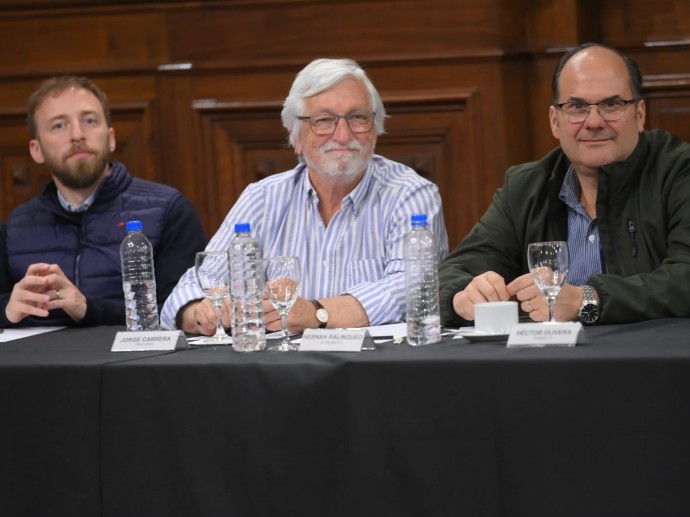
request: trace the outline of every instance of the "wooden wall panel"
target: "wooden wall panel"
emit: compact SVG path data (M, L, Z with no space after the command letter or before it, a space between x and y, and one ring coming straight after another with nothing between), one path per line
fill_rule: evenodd
M326 2L313 0L303 1L265 3L260 10L251 4L239 5L233 9L211 4L195 9L194 18L185 10L170 10L168 21L171 35L170 58L176 62L191 62L196 67L274 66L278 64L300 64L310 61L315 55L346 56L361 59L366 56L381 60L446 58L480 51L486 54L497 52L500 35L495 8L489 3L478 1L434 0L430 8L425 8L425 2L406 0L352 1Z
M167 61L165 24L159 13L114 13L94 11L72 12L68 9L64 12L6 13L0 16L0 77L36 75L46 76L68 72L96 73L103 72L145 70Z
M662 46L674 43L683 42L687 43L690 38L690 3L684 0L614 0L599 3L599 16L601 28L601 38L614 45L627 47L636 46Z
M614 43L637 59L644 73L650 127L666 127L689 138L690 8L686 0L608 0L334 0L156 0L0 0L0 219L19 202L37 192L48 176L29 159L22 113L27 97L43 78L61 73L86 74L104 89L112 100L119 155L136 175L177 186L197 206L209 234L213 233L246 183L293 166L296 159L278 119L281 105L296 72L314 57L351 56L362 64L382 93L389 113L388 133L380 138L377 152L411 165L441 187L452 246L468 231L490 201L508 166L538 158L557 144L550 133L547 118L552 70L565 49L591 39Z
M647 128L664 128L686 141L690 141L690 80L686 79L685 81L675 81L673 85L668 85L664 87L650 86L646 95L647 121Z
M431 92L382 93L390 118L387 122L386 134L380 136L377 146L377 153L412 167L420 174L438 185L443 202L444 213L449 235L449 243L453 248L477 219L483 206L482 191L483 187L481 139L481 120L477 115L479 98L477 92L472 90L448 90Z
M284 145L285 137L280 121L280 104L271 102L259 103L226 102L220 101L208 102L198 101L194 104L201 128L203 156L200 162L205 174L206 186L205 190L210 208L210 225L217 227L247 185L271 174L291 169L296 162L295 153Z
M0 197L0 208L4 214L9 214L17 205L29 200L50 181L50 176L44 168L34 163L28 152L28 132L24 115L7 115L0 117L0 128L2 132L2 141L0 141L0 174L2 189Z

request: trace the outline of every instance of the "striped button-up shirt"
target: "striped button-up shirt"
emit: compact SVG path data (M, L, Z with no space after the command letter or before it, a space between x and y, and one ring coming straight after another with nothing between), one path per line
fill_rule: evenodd
M572 285L584 285L591 276L604 272L604 265L598 228L597 219L591 219L579 202L580 186L574 167L571 165L565 176L559 195L560 199L568 205L568 246L570 258L570 264L566 282Z
M326 227L318 210L318 197L309 179L306 167L303 163L292 170L271 176L248 186L226 217L218 231L209 242L206 250L227 250L234 233L234 225L239 222L250 222L252 235L259 241L264 257L294 255L300 258L302 269L301 297L318 299L347 294L354 296L363 307L372 326L399 321L404 318L405 302L403 247L406 234L411 228L410 215L420 213L427 213L430 228L438 243L437 257L440 262L448 250L448 240L442 213L441 201L437 186L417 174L405 165L374 155L361 181L342 201L341 207ZM163 328L175 328L177 312L187 303L204 297L195 278L194 269L190 268L183 276L165 303L161 317Z

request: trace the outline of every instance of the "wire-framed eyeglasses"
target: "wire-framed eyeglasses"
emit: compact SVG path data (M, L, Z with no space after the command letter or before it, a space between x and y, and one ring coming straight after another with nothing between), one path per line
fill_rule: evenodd
M615 99L605 99L596 103L589 103L578 100L561 103L555 105L563 114L567 121L573 123L579 123L584 122L590 112L591 108L596 106L599 114L604 120L608 122L620 120L624 115L628 104L637 103L636 99L627 100L614 98Z
M374 112L369 113L365 112L355 112L341 115L326 113L310 116L297 116L297 119L308 122L313 132L317 135L329 135L335 132L340 119L344 119L353 133L364 133L372 130L375 116Z

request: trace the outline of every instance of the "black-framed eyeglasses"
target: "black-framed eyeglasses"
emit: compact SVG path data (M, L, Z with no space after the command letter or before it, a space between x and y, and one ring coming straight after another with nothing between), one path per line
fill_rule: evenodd
M606 99L596 103L589 103L578 100L555 104L555 107L561 111L568 122L575 123L582 123L587 117L592 107L596 106L599 114L603 119L608 122L620 120L624 115L627 105L638 102L636 99L627 100L614 98L615 99Z
M329 135L335 132L340 119L344 119L353 133L362 133L369 132L373 127L375 112L368 113L366 112L356 112L342 115L326 113L310 116L297 116L297 119L308 122L313 132L318 135Z

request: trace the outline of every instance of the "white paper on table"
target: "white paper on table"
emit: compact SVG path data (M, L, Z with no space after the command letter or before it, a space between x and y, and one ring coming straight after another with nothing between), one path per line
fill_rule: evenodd
M407 324L403 321L402 323L398 323L375 326L368 327L369 332L375 342L380 342L400 339L404 339L407 335Z
M0 333L0 342L7 342L22 338L58 330L65 328L64 326L58 326L54 327L37 327L15 328L4 329L2 333Z

